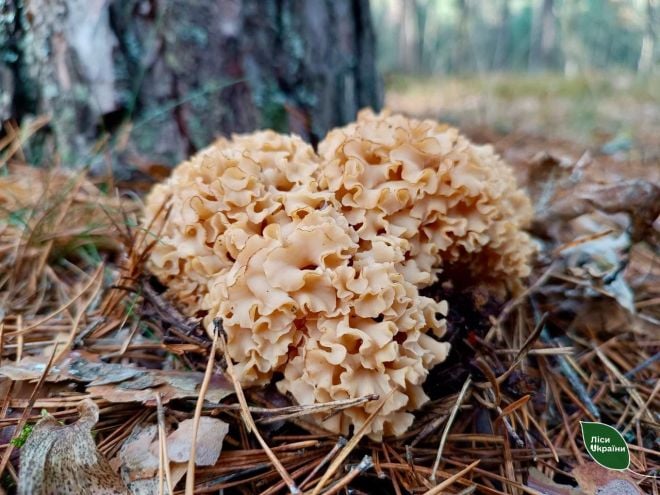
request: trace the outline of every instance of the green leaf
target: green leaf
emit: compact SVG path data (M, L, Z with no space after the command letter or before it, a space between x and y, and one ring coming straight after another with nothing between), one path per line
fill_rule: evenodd
M582 434L585 447L587 451L594 461L605 468L616 470L623 470L628 469L630 462L630 455L628 447L625 441L619 432L614 428L606 424L595 422L581 422Z
M33 431L33 425L25 425L19 434L9 442L15 447L20 448L24 445L27 439Z

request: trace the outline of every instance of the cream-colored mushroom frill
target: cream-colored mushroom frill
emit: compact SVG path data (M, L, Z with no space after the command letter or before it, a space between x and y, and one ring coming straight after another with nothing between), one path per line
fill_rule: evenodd
M316 152L299 138L266 131L220 140L177 167L168 181L155 187L147 199L145 225L160 235L150 257L150 268L167 288L167 295L189 315L203 314L206 327L212 331L214 318L222 318L229 354L244 386L268 383L276 372L282 375L276 386L304 405L375 394L388 399L368 428L372 439L404 433L414 420L411 413L429 399L421 388L431 368L445 359L450 346L438 340L444 335L448 303L421 296L419 290L441 278L443 269L458 264L471 276L505 286L527 274L531 242L520 229L532 214L528 198L517 188L510 169L487 147L474 146L454 129L433 122L362 111L356 123L331 131ZM351 426L359 428L379 404L374 401L347 409L329 419L316 418L327 430L347 434Z
M333 130L318 146L323 165L318 174L320 187L332 192L341 205L341 210L362 239L369 240L380 234L402 238L406 255L402 268L407 279L421 287L433 283L444 267L459 263L472 278L484 278L498 285L511 283L529 274L528 260L533 249L529 237L521 228L531 220L533 210L526 194L518 188L511 169L494 152L491 146L475 146L454 128L429 120L420 121L399 115L375 114L369 111L362 111L357 122L343 128Z

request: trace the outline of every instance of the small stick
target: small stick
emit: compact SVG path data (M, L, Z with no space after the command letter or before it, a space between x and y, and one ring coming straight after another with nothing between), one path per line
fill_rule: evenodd
M2 357L4 350L4 322L0 322L0 367L2 364Z
M23 317L20 313L17 317L17 328L19 332L17 339L16 362L16 364L20 363L22 357L24 342L23 334L19 333L23 326Z
M337 493L346 486L355 478L360 474L374 466L371 456L365 455L359 464L353 466L349 472L343 478L338 481L330 488L323 495L333 495Z
M655 363L655 362L660 360L660 352L658 352L630 370L623 375L625 378L630 379L634 378L637 373L641 371Z
M218 333L216 328L204 377L202 382L193 420L193 427L191 447L187 470L185 493L187 495L194 495L196 444L197 435L205 396L213 373L213 367L218 340Z
M574 248L579 245L599 239L608 235L614 232L614 230L610 228L597 233L586 235L581 236L571 241L565 243L555 248L552 252L553 257L560 255L563 251Z
M572 355L576 353L575 347L571 346L566 346L562 347L551 347L531 349L525 353L528 355ZM520 353L520 349L498 349L494 351L496 355L505 355L516 354ZM498 377L498 381L502 378Z
M246 399L239 381L234 371L232 360L228 352L226 341L223 334L220 334L220 325L218 321L215 326L214 337L214 343L212 347L212 352L215 353L215 348L219 334L227 368L227 372L234 386L238 400L242 407L241 411L241 415L248 431L253 433L264 450L273 465L287 485L289 492L293 495L297 495L301 493L295 482L291 477L279 460L269 447L259 432L249 410ZM201 405L202 401L198 402L201 411ZM189 495L192 495L192 490Z
M292 406L289 408L282 408L279 412L275 411L271 414L278 414L274 416L258 420L259 423L267 424L287 419L328 411L327 419L342 410L351 407L357 406L378 399L378 395L374 394L352 399L344 399L326 403L301 406Z
M340 437L336 443L333 447L328 453L313 470L303 481L300 486L304 489L308 482L313 479L313 478L323 466L329 462L341 448L345 446L347 442L346 438Z
M304 405L300 406L289 406L278 408L270 408L249 406L248 408L251 413L269 415L270 417L258 419L255 423L269 423L291 418L330 411L329 417L343 409L359 405L379 398L378 394L372 394L361 397L348 399L342 399L325 403ZM242 410L240 404L220 404L212 406L214 410Z
M451 476L438 485L431 489L427 491L424 495L437 495L442 494L444 489L453 484L456 480L460 478L470 471L480 463L480 460L477 460L472 463L460 471ZM435 476L435 467L432 477L433 479Z
M158 466L158 495L164 495L164 465L166 461L163 454L163 439L164 433L161 428L160 421L158 424L158 441L159 445ZM171 494L171 491L167 493Z
M160 491L162 488L163 482L161 469L164 467L165 475L167 482L169 495L174 494L174 487L172 483L172 479L170 465L169 456L167 448L165 423L164 420L164 411L161 399L160 392L155 393L157 405L157 416L160 448L159 449L159 457L162 461L162 466L160 461L159 466Z
M392 389L385 397L383 397L376 409L371 414L364 423L337 456L322 477L310 495L319 495L324 486L334 474L339 467L365 434L376 416L382 409L387 401L393 394L396 389Z
M451 412L448 420L445 426L438 449L435 461L432 469L432 473L430 479L432 483L436 483L436 472L439 466L447 436L455 418L459 408L464 398L471 383L471 377L468 377L464 383L454 406Z
M532 346L539 337L544 329L548 317L548 313L544 313L541 317L535 328L523 344L514 359L507 371L497 378L497 383L503 383L531 350Z

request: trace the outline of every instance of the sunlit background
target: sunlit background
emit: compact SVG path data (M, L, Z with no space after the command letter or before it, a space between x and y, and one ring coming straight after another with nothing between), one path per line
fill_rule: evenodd
M517 133L595 145L610 153L632 148L646 154L657 154L660 131L660 79L657 72L658 0L372 0L372 13L378 37L378 65L386 80L386 104L393 109L450 121L480 134L485 128L500 134Z

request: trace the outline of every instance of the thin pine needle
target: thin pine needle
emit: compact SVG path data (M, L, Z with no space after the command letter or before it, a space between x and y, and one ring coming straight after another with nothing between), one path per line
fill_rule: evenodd
M249 410L246 399L239 381L235 374L232 360L228 353L227 346L224 335L220 333L218 322L215 332L214 341L216 343L219 334L227 368L227 372L234 385L235 390L238 400L241 405L241 416L249 432L253 433L264 450L275 468L285 482L291 494L296 495L301 492L293 479L267 444L259 432Z
M340 452L321 478L312 492L312 495L318 495L329 480L339 468L344 461L366 433L377 415L381 411L385 404L390 398L394 392L393 390L382 398L377 406L364 423L355 434L348 442Z
M434 484L436 480L436 472L439 466L447 437L455 419L457 413L466 395L472 380L469 376L465 381L457 398L444 429L443 432L432 469L432 474L430 480Z
M197 402L193 420L193 428L190 455L188 462L185 491L186 495L194 495L195 481L195 471L196 447L197 437L204 399L213 373L213 368L218 340L218 332L216 331L214 335L207 365Z
M437 495L442 494L445 489L453 484L454 482L468 473L481 462L477 460L455 474L451 476L433 488L427 491L424 495Z

